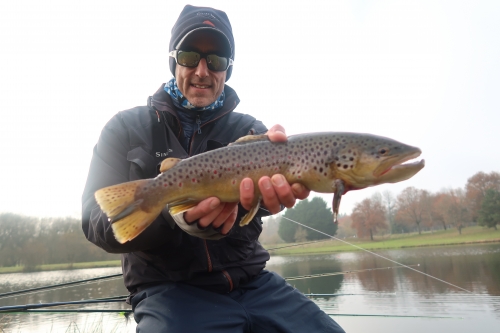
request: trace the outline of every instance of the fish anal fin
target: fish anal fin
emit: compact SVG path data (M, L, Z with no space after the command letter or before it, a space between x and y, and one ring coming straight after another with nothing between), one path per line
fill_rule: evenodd
M260 197L253 205L252 207L247 214L243 216L239 224L240 226L244 226L248 225L255 216L260 207Z
M160 168L160 172L162 172L162 173L171 168L181 161L181 159L175 158L165 158L161 163Z
M112 229L115 237L118 242L122 244L135 238L147 228L158 216L160 214L163 207L160 206L150 212L146 212L138 208L127 216L117 221L112 224Z
M234 142L229 145L232 145L243 144L252 142L263 141L269 141L269 139L267 135L263 134L264 135L250 135L244 136L238 139Z
M169 204L169 211L171 215L176 215L184 212L194 207L198 204L198 202L190 201L186 201L178 203L173 203Z

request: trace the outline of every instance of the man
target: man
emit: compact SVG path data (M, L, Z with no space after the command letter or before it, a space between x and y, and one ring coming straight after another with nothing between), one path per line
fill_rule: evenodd
M339 326L313 303L275 274L263 270L269 255L257 240L261 230L261 217L281 210L283 206L292 207L297 199L305 199L310 192L300 184L289 185L282 175L261 178L257 185L262 193L264 207L246 227L240 227L236 222L250 209L254 191L254 182L247 177L240 183L240 203L222 203L216 197L208 198L189 211L175 216L170 215L167 208L143 233L131 241L121 245L114 239L110 223L95 201L93 194L96 190L111 185L133 180L158 176L160 162L167 157L183 158L226 145L245 135L266 133L265 125L251 116L233 112L239 101L235 91L225 84L231 75L234 56L234 41L230 23L224 12L210 8L186 6L173 27L170 45L170 68L175 77L163 86L148 100L148 105L120 112L106 124L95 148L83 197L83 230L88 239L108 252L121 253L125 284L130 292L129 301L133 307L138 332L290 332L294 331L327 332L344 332ZM277 125L267 132L271 141L286 141L283 128Z

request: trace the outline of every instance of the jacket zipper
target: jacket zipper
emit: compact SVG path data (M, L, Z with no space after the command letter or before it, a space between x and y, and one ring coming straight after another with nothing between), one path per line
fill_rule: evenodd
M236 102L235 102L232 108L226 112L213 119L210 120L203 124L200 123L197 131L194 132L191 138L191 141L188 153L189 156L193 156L191 154L193 146L194 140L194 138L197 133L201 134L201 128L212 122L213 122L219 119L234 110L236 106ZM198 122L198 117L197 120Z
M212 272L212 265L211 258L209 253L208 246L206 239L203 239L207 256L207 262L208 268L208 272Z
M231 112L235 109L236 105L236 103L235 102L233 106L231 109L215 118L209 121L202 125L201 124L201 120L199 123L199 115L196 120L196 121L198 125L198 131L193 133L191 140L191 141L188 153L190 157L194 141L194 138L197 132L201 135L201 127L202 127L222 117ZM207 241L204 238L203 242L204 240L205 249L207 257L207 268L208 272L212 272L213 266L212 268L212 263L211 258L208 247ZM229 276L229 275L226 271L224 274L228 280L230 284L231 290L232 288L232 281Z

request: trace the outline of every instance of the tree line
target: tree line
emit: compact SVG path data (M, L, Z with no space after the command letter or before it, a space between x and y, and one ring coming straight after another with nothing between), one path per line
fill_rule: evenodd
M329 238L327 236L287 220L294 220L332 236L339 232L339 237L349 237L354 235L360 238L369 238L373 240L375 234L386 233L396 234L403 233L416 232L420 234L426 230L430 230L455 228L461 234L463 228L474 225L478 225L496 229L500 221L500 173L496 172L487 173L479 172L468 179L464 188L456 188L444 189L436 193L413 187L408 187L395 197L391 192L378 193L373 196L355 204L351 214L340 219L339 231L338 226L332 223L332 212L323 199L316 197L311 200L307 199L299 202L292 209L287 209L283 216L270 217L266 219L261 241L268 244L282 242L302 242Z
M83 234L81 227L81 220L69 217L63 218L38 218L3 212L0 216L0 267L23 266L30 271L39 265L45 264L68 263L111 260L117 260L121 256L114 254L109 254L88 241Z
M408 187L395 197L389 192L375 195L356 204L351 214L352 226L357 232L358 237L370 237L373 241L373 235L378 232L387 230L392 233L401 233L415 231L421 234L422 230L456 228L460 235L463 228L470 225L478 225L496 229L500 221L500 173L496 172L487 173L479 172L468 179L464 188L454 188L442 190L436 193L432 193L426 190Z

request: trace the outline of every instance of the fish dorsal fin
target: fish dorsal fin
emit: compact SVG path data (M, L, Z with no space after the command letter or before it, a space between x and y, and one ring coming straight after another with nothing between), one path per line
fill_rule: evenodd
M269 141L269 139L267 135L263 134L264 135L250 135L244 136L240 138L234 142L229 145L231 145L244 144L252 142L263 141Z
M171 168L181 161L181 159L175 158L167 158L161 162L160 168L160 172L162 172L162 173Z

